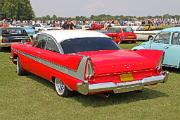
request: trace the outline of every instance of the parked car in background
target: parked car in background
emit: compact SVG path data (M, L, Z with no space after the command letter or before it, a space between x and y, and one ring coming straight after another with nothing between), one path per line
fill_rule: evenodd
M147 49L151 49L160 50L164 51L165 53L163 64L165 66L169 67L180 68L180 54L178 54L180 51L180 27L174 27L172 28L168 28L161 31L153 38L148 41L143 43L138 46L134 47L133 50Z
M68 96L73 91L77 91L82 94L86 95L90 94L94 94L106 92L120 93L144 89L143 87L160 83L164 83L167 79L169 73L164 71L161 68L162 59L164 54L162 51L154 50L143 50L137 51L125 50L119 49L117 45L107 36L101 33L93 31L69 30L57 30L55 31L45 31L37 34L36 40L33 45L25 44L13 44L11 53L12 57L12 61L16 64L17 74L19 75L23 75L27 72L33 73L41 77L54 83L56 92L61 96Z
M114 41L118 44L120 44L120 43L125 41L132 42L136 42L137 37L132 28L127 26L115 26L108 28L107 33L104 33L110 37L112 37Z
M44 25L40 24L41 23L37 23L33 25L33 27L36 33L40 31L44 28Z
M91 30L91 26L89 25L76 25L75 28L76 29L89 30Z
M25 29L28 35L32 38L33 38L33 36L35 33L35 31L32 26L24 26L23 28Z
M105 27L104 26L103 24L96 23L92 23L91 26L91 28L89 29L94 30L100 30Z
M16 27L9 27L7 28L0 28L0 50L5 47L10 47L12 43L21 42L30 42L31 40L31 39L28 35L24 28Z
M160 31L158 30L154 30L156 31L134 31L134 32L137 36L137 40L146 41L147 41L152 38L156 36L155 35Z

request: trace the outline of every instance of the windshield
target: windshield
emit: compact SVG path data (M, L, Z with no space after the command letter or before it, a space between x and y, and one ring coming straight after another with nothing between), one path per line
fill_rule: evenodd
M122 28L123 32L133 32L132 28L130 27L124 27L126 28Z
M73 53L81 52L85 51L89 51L106 50L117 50L119 49L117 45L112 41L112 39L104 37L88 37L86 38L78 38L66 40L60 43L60 45L61 45L64 52L64 54Z
M115 33L119 33L120 32L120 28L110 28L109 27L108 32Z

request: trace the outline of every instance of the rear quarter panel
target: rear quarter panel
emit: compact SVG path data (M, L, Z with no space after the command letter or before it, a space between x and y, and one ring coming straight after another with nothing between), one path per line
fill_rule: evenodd
M158 50L152 50L146 49L143 49L135 51L137 53L147 58L151 61L153 61L157 63L157 65L159 61L162 55L163 56L164 55L164 51Z

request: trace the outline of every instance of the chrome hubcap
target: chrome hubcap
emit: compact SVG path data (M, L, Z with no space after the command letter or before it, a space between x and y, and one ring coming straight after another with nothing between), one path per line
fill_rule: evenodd
M65 84L64 86L63 82L56 78L55 81L55 88L58 94L61 95L63 94L65 89Z

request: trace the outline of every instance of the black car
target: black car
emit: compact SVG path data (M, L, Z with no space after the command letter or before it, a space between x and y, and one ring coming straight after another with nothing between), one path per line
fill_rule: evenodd
M0 28L0 52L2 48L5 47L10 47L12 43L21 42L30 42L31 40L31 39L28 35L24 28L18 27L10 27L6 28Z

